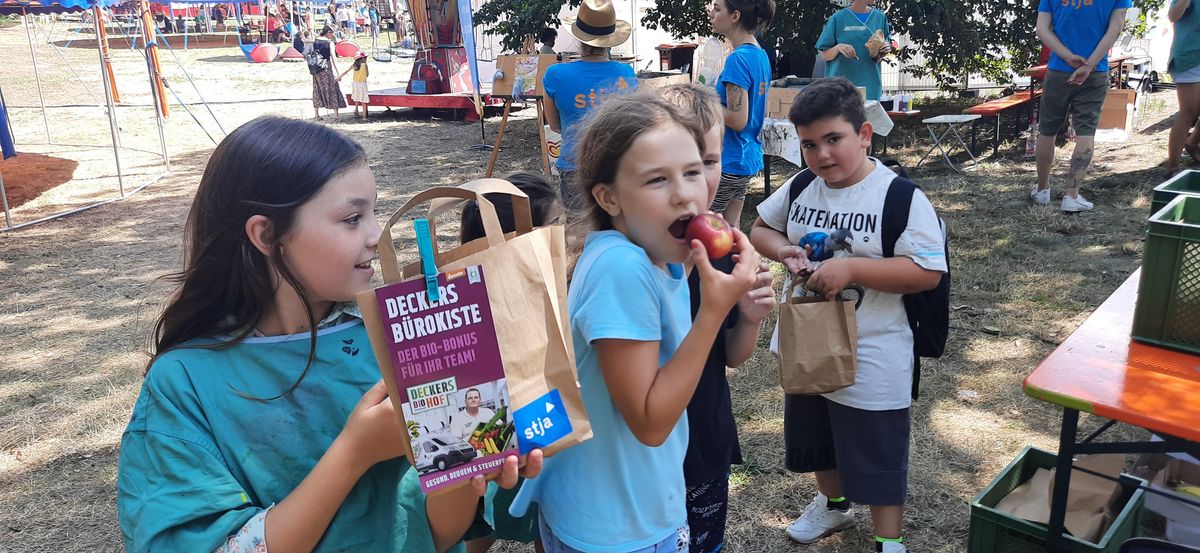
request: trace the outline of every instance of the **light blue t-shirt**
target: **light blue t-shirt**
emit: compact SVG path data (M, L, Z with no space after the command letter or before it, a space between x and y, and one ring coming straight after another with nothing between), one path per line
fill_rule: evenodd
M1174 36L1168 66L1168 70L1173 73L1182 73L1200 66L1200 8L1197 1L1193 1L1185 10L1181 18L1174 23ZM1174 0L1169 4L1174 5L1181 0Z
M1038 12L1052 14L1052 29L1056 36L1071 52L1086 58L1091 55L1108 29L1110 18L1113 11L1132 7L1132 0L1040 0ZM1076 69L1052 51L1047 68L1057 71L1072 72ZM1108 71L1107 53L1096 65L1093 71Z
M360 397L382 377L361 319L319 330L314 362L292 393L267 402L242 396L269 398L281 394L300 378L308 358L310 334L251 338L224 350L176 349L157 358L148 372L121 441L117 480L118 518L126 551L133 553L152 551L213 551L257 513L283 500L306 477L337 436ZM375 551L434 552L434 545L416 470L403 457L375 465L357 481L335 515L315 551Z
M666 364L691 328L689 291L682 265L668 265L669 273L653 265L644 250L615 230L589 233L569 287L568 307L582 395L593 433L592 439L547 458L541 475L524 483L509 512L520 517L530 502L537 502L546 521L556 537L574 549L602 553L623 553L660 543L687 523L683 466L688 437L687 417L682 415L663 444L654 448L641 443L628 427L610 395L592 344L601 338L659 342L658 366Z
M834 13L827 21L817 42L816 49L820 51L828 50L839 44L851 44L855 49L858 59L852 59L840 54L826 64L825 77L843 77L849 80L855 85L866 88L867 100L878 100L882 94L882 80L880 63L872 58L866 44L877 30L882 30L886 41L891 42L890 27L883 12L873 8L865 16L865 21L860 20L861 14L857 14L848 8L844 8Z
M746 126L739 133L727 128L724 134L722 150L722 172L734 175L755 175L763 168L762 142L760 138L765 112L767 92L771 78L771 68L769 59L763 48L750 44L743 44L730 53L716 84L716 89L722 105L727 107L726 83L735 85L747 91L748 103L748 114Z
M598 106L607 95L629 91L636 88L637 80L633 69L629 64L613 61L596 62L579 60L575 62L556 64L547 68L543 80L543 89L552 99L560 117L562 145L557 165L561 171L575 171L575 149L577 141L578 122L592 109Z

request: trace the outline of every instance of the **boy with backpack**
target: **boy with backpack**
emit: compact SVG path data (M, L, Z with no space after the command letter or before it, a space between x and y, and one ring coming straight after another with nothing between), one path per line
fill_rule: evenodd
M793 540L808 544L855 524L851 502L870 505L877 552L903 553L902 523L907 487L910 407L915 391L915 355L937 356L944 345L948 310L948 270L944 232L932 205L916 185L867 155L873 132L856 87L844 78L822 79L804 88L797 96L788 116L797 129L807 169L796 175L757 208L760 216L754 223L750 241L765 256L785 264L792 278L807 278L806 290L831 298L853 282L866 289L857 313L857 360L855 385L818 396L787 395L784 415L788 470L815 473L819 493L786 531ZM829 258L817 264L799 244L810 232L824 232L843 240ZM770 350L778 353L778 326Z

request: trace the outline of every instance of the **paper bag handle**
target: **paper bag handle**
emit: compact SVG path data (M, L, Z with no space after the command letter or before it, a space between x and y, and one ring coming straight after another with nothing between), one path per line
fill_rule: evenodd
M421 192L413 196L391 216L383 227L378 249L384 282L390 284L400 282L402 273L397 259L392 231L393 225L416 206L440 198L456 198L464 200L475 200L480 208L480 213L489 246L495 246L504 243L503 231L493 206L483 195L467 189L454 187L434 187Z
M840 301L850 301L842 296L846 291L853 291L857 293L857 298L854 306L857 311L865 296L865 292L862 286L854 283L850 283L839 294ZM792 303L794 292L799 280L795 274L789 280L789 284L786 290L784 301L787 303ZM826 301L823 296L816 296L821 298L822 301Z
M527 194L507 180L492 178L485 178L462 184L458 188L472 191L480 195L498 193L512 196L512 204L515 227L518 234L523 234L533 230L531 206ZM441 198L431 201L427 218L432 222L446 210L460 206L464 200L458 199Z

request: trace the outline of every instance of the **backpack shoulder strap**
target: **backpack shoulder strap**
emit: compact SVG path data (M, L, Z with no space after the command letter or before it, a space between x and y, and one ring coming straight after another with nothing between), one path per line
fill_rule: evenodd
M788 182L789 191L788 194L789 198L788 205L790 207L798 197L816 178L815 174L811 169L807 168L792 177Z
M891 182L885 197L882 215L882 224L881 235L883 255L886 258L894 257L895 244L907 227L913 194L920 187L907 178L897 176Z

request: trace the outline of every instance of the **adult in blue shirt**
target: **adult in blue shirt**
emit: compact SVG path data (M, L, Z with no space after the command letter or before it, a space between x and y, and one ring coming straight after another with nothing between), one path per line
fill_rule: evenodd
M755 38L769 26L775 10L775 0L713 0L709 16L714 32L722 35L733 47L717 80L716 89L724 110L725 129L722 147L722 172L717 192L710 209L721 214L732 226L739 227L747 186L750 179L761 171L763 166L762 142L759 136L762 129L771 70L769 57Z
M854 0L849 6L834 13L826 23L815 46L826 63L825 77L845 77L857 86L866 88L866 100L879 100L882 93L882 81L880 59L892 51L890 27L883 12L871 7L875 0ZM867 46L876 32L882 33L883 39L872 55L872 49Z
M1179 169L1181 147L1195 162L1200 163L1200 128L1192 130L1200 116L1200 7L1196 6L1197 2L1190 0L1174 0L1169 8L1168 17L1174 24L1174 37L1168 67L1175 83L1179 107L1179 111L1169 136L1168 151L1168 169L1171 174Z
M632 66L610 60L609 49L625 42L630 36L631 28L628 22L618 20L611 0L586 0L580 5L577 17L563 19L570 27L570 31L581 43L581 59L573 62L553 65L547 69L543 78L543 89L546 97L545 112L547 122L552 129L562 134L562 145L557 163L560 179L560 193L564 206L571 210L582 208L574 182L575 172L575 148L577 140L578 123L608 95L624 92L636 88L637 80Z
M1131 0L1040 0L1036 31L1039 38L1051 51L1039 112L1039 137L1036 149L1037 185L1029 194L1036 205L1050 204L1049 177L1054 158L1055 137L1063 125L1070 109L1071 122L1076 134L1076 141L1071 160L1066 189L1059 208L1066 213L1091 210L1094 206L1078 193L1094 152L1094 138L1108 87L1108 72L1107 53L1120 34Z

